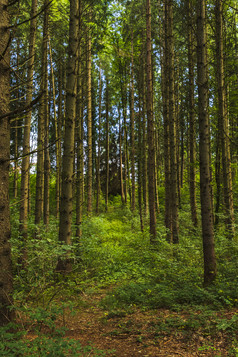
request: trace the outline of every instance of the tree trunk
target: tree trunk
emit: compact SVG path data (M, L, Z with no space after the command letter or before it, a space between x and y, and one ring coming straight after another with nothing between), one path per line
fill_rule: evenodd
M133 40L134 42L133 35L133 31L132 29L131 36L131 75L130 96L130 116L131 136L131 177L132 187L131 196L132 194L131 203L131 210L135 212L135 159L135 128L134 130L135 125L135 121L134 102L134 57Z
M228 235L231 239L233 237L235 232L234 225L234 214L233 199L232 180L231 169L230 148L229 133L228 114L226 108L226 90L225 85L224 62L223 25L223 2L220 0L216 0L215 15L216 13L216 32L217 70L216 69L217 76L218 98L218 118L219 142L221 143L222 159L223 184L225 208L226 224Z
M123 206L125 203L124 187L123 180L123 166L122 149L122 142L121 125L121 115L120 108L118 108L119 122L119 146L120 164L120 181L121 195L121 199Z
M173 29L173 13L172 0L166 0L165 16L167 17L167 24L168 22L166 38L168 51L167 52L168 56L167 61L167 68L168 72L166 74L169 78L169 104L168 108L169 112L169 135L170 157L170 197L171 219L172 239L173 243L178 243L179 238L178 233L178 203L177 180L177 165L176 142L176 126L175 105L174 82L175 84L174 71L174 52Z
M5 325L13 319L13 313L9 308L12 302L13 283L11 265L11 250L9 241L10 237L10 223L9 200L9 175L10 153L10 131L9 118L7 117L0 120L0 195L1 199L0 220L0 303L0 326ZM6 0L0 0L0 55L1 53L0 63L0 116L9 112L10 102L10 54L9 47L10 33L7 29L9 24L9 17L7 9L8 1Z
M54 119L55 139L55 147L56 167L56 173L55 171L56 179L55 191L56 203L56 218L60 217L59 216L59 211L60 191L60 153L61 155L59 135L59 130L58 125L59 127L58 119L56 111L56 99L55 82L55 78L53 66L52 50L51 48L50 37L49 39L49 49L50 65L51 73L52 91L53 107Z
M102 77L101 73L102 71L100 67L99 69L99 109L98 136L98 153L97 157L96 174L97 193L96 200L96 212L98 215L99 211L100 200L101 190L101 184L100 173L101 153L101 125L102 99Z
M74 150L74 137L75 125L76 103L77 75L78 38L79 18L78 9L78 0L70 0L70 13L69 36L69 45L68 50L69 52L67 68L66 99L65 133L64 142L64 146L62 168L62 190L60 206L59 240L61 242L70 246L72 233L71 228L72 224L73 202L72 192L73 186ZM58 262L57 267L57 271L63 271L68 272L71 268L70 260L66 257L61 257Z
M92 152L93 154L92 143L92 100L91 77L92 66L91 61L91 31L89 27L88 29L87 44L87 99L88 103L87 114L87 130L88 156L87 179L88 180L87 185L87 211L88 215L92 215L92 196L93 174L93 159Z
M197 0L197 71L198 99L199 140L200 172L200 190L201 204L202 226L203 244L204 266L204 285L208 285L212 283L216 276L216 262L214 244L213 210L212 206L211 185L210 158L210 141L209 126L208 103L208 84L207 61L206 17L205 12L205 0Z
M164 174L165 196L165 226L167 230L167 240L169 243L172 239L172 232L171 209L170 191L171 185L171 177L170 166L171 168L170 159L170 154L169 131L169 87L168 64L168 48L166 35L168 26L168 19L166 15L165 17L166 11L166 5L164 2L163 9L163 47L164 51L163 52L161 65L162 69L162 94L163 110L164 132Z
M191 0L187 0L187 14L188 36L188 56L189 78L189 91L188 95L189 117L189 156L190 160L189 165L189 181L190 199L191 215L194 226L197 227L198 221L197 215L196 192L196 147L195 124L195 112L194 89L194 53L195 49L194 42L195 40L193 34L193 15Z
M147 50L147 122L148 132L147 136L148 150L148 180L149 202L150 224L150 237L151 243L154 243L156 238L156 218L155 195L155 155L154 132L153 105L153 96L152 73L152 56L151 33L151 5L150 0L146 0L146 30L147 36L146 40Z
M83 79L82 56L82 45L81 41L82 27L82 5L80 0L79 3L79 29L78 38L79 42L78 69L77 92L76 112L77 124L77 164L76 187L76 237L80 238L82 234L82 230L81 228L83 217L84 191L84 150L83 146L84 134L84 130L83 123L84 125L83 110Z
M109 144L109 82L107 77L106 82L106 124L105 122L106 126L106 171L105 190L105 202L106 212L108 209L108 200L109 182L109 149L110 151Z
M29 182L30 156L29 157L30 148L30 142L31 122L32 110L29 110L25 117L24 129L23 146L23 158L22 162L21 183L21 192L20 215L20 229L24 242L27 238L27 232L28 210ZM34 71L35 49L36 33L37 17L35 17L37 10L37 0L32 0L31 11L31 17L29 39L29 47L27 77L26 103L26 105L30 105L32 100L33 88L33 75Z
M50 174L50 168L49 145L49 107L48 78L48 53L49 31L49 0L45 0L45 6L46 6L44 14L43 40L43 51L42 74L43 78L42 78L44 94L43 97L43 104L44 126L44 184L43 205L43 220L45 225L48 226L49 224L49 196Z

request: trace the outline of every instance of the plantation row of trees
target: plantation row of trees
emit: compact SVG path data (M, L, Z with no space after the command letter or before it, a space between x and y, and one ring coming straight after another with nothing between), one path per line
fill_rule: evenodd
M216 226L225 224L227 239L233 239L235 234L235 207L234 194L237 190L237 82L238 78L237 5L233 0L213 0L155 1L53 0L12 1L0 0L0 172L1 182L0 189L1 261L0 286L1 324L12 318L8 307L11 301L12 281L11 272L9 206L8 190L15 205L19 206L19 239L23 241L20 263L24 270L27 257L28 221L33 214L36 225L49 225L50 214L59 218L59 241L70 245L72 235L79 239L82 234L81 226L84 213L89 216L108 210L110 196L119 194L123 205L130 205L132 212L139 212L142 232L149 221L151 245L156 243L156 222L159 215L164 217L168 242L179 244L179 211L182 207L181 190L189 190L191 220L195 229L200 223L200 206L202 227L204 262L204 284L209 285L216 278L216 262L214 246L214 233ZM56 269L60 271L70 271L71 263L67 256L61 256ZM10 188L8 179L10 168Z

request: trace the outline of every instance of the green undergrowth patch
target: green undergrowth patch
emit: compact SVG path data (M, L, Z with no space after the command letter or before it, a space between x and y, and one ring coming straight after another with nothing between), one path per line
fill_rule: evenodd
M175 315L160 323L156 328L158 333L162 331L169 331L175 326L176 330L189 331L202 329L204 334L220 332L228 334L232 339L234 346L236 337L234 332L237 327L237 315L228 319L225 315L219 320L216 316L215 322L203 327L203 322L209 318L207 311L233 310L238 306L237 285L238 257L238 243L236 238L232 241L227 239L220 229L216 233L216 252L218 267L218 274L215 282L211 287L204 289L203 284L203 261L201 231L191 227L190 214L186 210L180 212L180 240L179 244L174 245L166 241L166 230L161 218L158 219L157 228L158 233L156 243L151 246L148 225L142 233L140 227L140 220L137 213L133 213L126 207L119 207L118 205L105 214L84 219L82 226L82 235L80 240L73 237L71 247L58 243L58 223L53 217L47 230L42 226L37 227L29 221L29 237L26 244L27 250L27 263L24 270L19 264L19 259L23 241L19 237L19 224L16 216L12 215L12 243L14 279L14 296L15 304L18 308L25 305L34 309L42 308L46 311L50 311L52 304L57 301L60 305L71 302L80 308L88 307L89 302L87 296L107 312L105 316L124 316L139 308L140 310L167 309L172 313L191 309L205 312L200 314L192 313L184 321ZM72 272L66 275L56 273L55 269L58 258L66 253L72 260ZM32 351L48 343L43 335L27 343ZM47 348L52 356L56 344L60 346L55 333ZM47 319L46 315L41 324L46 324ZM9 336L9 344L14 343ZM62 356L68 356L66 351Z
M79 340L67 337L66 334L68 330L64 324L59 322L59 318L64 321L64 308L55 305L51 305L46 309L40 307L36 308L22 307L20 310L18 307L18 314L20 313L22 317L22 321L18 324L11 323L6 326L0 328L0 356L17 357L29 356L43 357L47 356L58 357L92 356L97 357L109 356L112 351L105 351L97 349L91 343L84 347Z

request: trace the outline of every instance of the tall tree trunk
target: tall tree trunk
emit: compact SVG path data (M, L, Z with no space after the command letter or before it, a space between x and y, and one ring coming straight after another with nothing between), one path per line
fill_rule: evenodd
M177 180L177 165L176 142L176 126L175 103L175 93L174 86L175 82L174 71L174 52L173 29L173 13L172 0L166 0L165 16L167 17L168 24L166 37L167 37L168 56L167 60L168 64L166 76L169 76L169 132L170 154L170 170L171 174L170 181L170 199L171 217L172 239L173 243L178 243L179 238L178 233L178 203Z
M102 71L100 67L99 69L99 106L98 133L98 153L97 157L96 174L97 193L96 200L96 212L98 215L99 211L100 198L101 190L101 184L100 173L101 153L101 125L102 99L102 77L101 73Z
M45 6L46 6L44 14L43 40L43 51L42 74L43 78L42 78L44 94L43 97L43 104L44 126L44 183L43 206L43 220L45 225L48 226L49 222L49 196L50 174L50 168L49 145L49 106L48 101L49 103L48 82L48 52L49 30L49 0L45 0Z
M36 189L35 210L35 224L38 225L40 224L43 212L43 194L44 172L44 122L43 109L43 105L42 101L44 96L42 96L39 113L38 114L38 130L37 149L38 147L37 156L37 164L36 185Z
M189 78L189 91L188 95L189 117L189 156L190 160L189 165L189 181L190 199L191 215L194 226L196 227L198 223L197 213L196 194L196 147L195 124L195 112L194 89L194 52L195 50L193 32L193 11L192 7L191 0L187 0L187 14L188 36L188 56Z
M165 191L165 226L167 230L167 239L169 243L172 239L172 232L171 209L171 202L170 198L171 180L170 146L169 139L169 92L168 59L168 47L166 34L168 31L168 19L166 15L166 5L164 2L163 7L163 47L164 51L163 52L161 65L162 67L162 93L163 109L164 131L164 173L165 181L164 179Z
M133 40L134 42L133 33L133 29L131 32L131 75L130 96L130 116L131 136L131 177L132 187L131 196L132 194L131 203L131 210L134 211L135 209L135 157L135 128L134 130L135 123L134 102L134 50L133 45L134 47Z
M87 43L87 99L88 103L87 114L87 131L88 157L87 178L88 182L87 183L87 209L88 215L91 215L92 211L92 195L93 175L93 161L92 134L92 100L91 77L92 68L91 57L91 50L92 52L91 45L92 47L91 40L91 30L92 29L88 28ZM90 13L90 17L91 19L91 15Z
M75 116L76 112L76 101L77 79L77 67L78 45L79 13L78 15L78 0L70 0L70 13L69 36L69 45L68 49L69 53L67 67L66 99L65 133L64 140L64 146L62 168L62 192L60 206L59 240L61 242L69 245L71 244L73 203L72 191L73 187L74 149ZM67 271L71 269L71 265L69 259L66 257L61 257L58 262L57 267L57 271Z
M216 13L216 35L217 67L216 72L217 76L218 98L218 124L219 136L221 145L222 157L223 186L224 194L225 211L226 219L226 224L229 237L232 238L235 232L234 225L234 215L233 198L232 181L231 168L230 151L229 132L228 115L226 105L226 90L225 85L224 62L223 20L223 2L220 0L216 0L215 15Z
M209 115L208 114L208 83L207 60L206 16L205 5L205 0L197 0L197 74L198 96L198 108L199 130L199 145L200 167L200 190L201 204L202 226L203 244L204 266L204 285L208 285L212 283L216 276L216 262L214 244L213 212L211 190L210 153Z
M146 80L145 76L146 74L145 67L145 63L143 63L142 78L142 91L143 95L142 100L142 116L143 120L142 124L143 138L143 151L142 155L143 169L143 206L144 216L147 217L148 213L148 188L147 184L148 172L148 161L147 154L148 150L147 143L147 130L146 109Z
M144 218L142 200L143 179L142 168L143 162L142 158L143 154L142 155L143 150L142 125L143 119L141 107L141 93L139 89L139 108L138 129L138 140L137 155L138 173L137 177L138 183L138 205L139 207L140 223L142 233L144 230ZM142 74L143 76L143 71Z
M30 109L25 116L24 130L23 145L23 158L22 162L21 183L21 192L20 215L20 230L24 241L26 240L27 236L28 207L29 185L29 180L30 158L29 154L30 150L30 143L31 121L32 112ZM37 19L35 16L37 12L37 0L32 0L31 11L31 17L29 39L29 51L28 55L29 59L28 61L27 80L26 105L30 105L32 100L33 88L34 58L35 60L35 49L36 31Z
M81 0L79 2L79 28L78 39L79 43L78 56L78 68L77 91L76 113L77 123L77 164L76 187L76 237L81 237L82 233L81 227L83 218L84 190L84 150L83 146L84 134L84 130L83 123L84 125L83 110L83 78L82 55L82 41L81 37L82 33L82 4Z
M153 105L153 96L152 73L152 56L151 33L151 4L150 0L146 0L146 30L147 36L146 40L147 48L147 107L147 122L148 132L147 136L148 148L148 180L149 202L150 224L150 235L151 243L155 243L156 233L156 218L155 195L155 155L154 132Z
M51 75L52 89L53 108L54 118L55 139L55 143L56 169L56 174L55 172L56 178L56 183L55 188L56 194L55 192L56 202L56 218L60 217L59 216L59 211L60 191L60 145L59 134L59 130L58 125L59 127L58 119L56 111L56 98L55 83L55 79L53 65L52 51L51 47L50 38L49 39L49 51Z
M121 199L123 206L125 203L124 187L123 180L123 166L122 149L122 144L121 121L121 115L120 108L118 108L119 122L119 146L120 164L120 181L121 195Z
M14 198L16 199L18 195L18 150L18 133L19 131L18 124L14 122L14 167L14 173L13 192ZM17 74L19 70L19 68L20 46L20 42L18 37L16 47L17 45ZM16 95L18 100L17 101L19 104L20 94L20 85L18 75L16 78L17 93Z
M109 144L109 82L107 77L106 82L106 124L105 122L106 126L106 171L105 190L105 202L106 212L108 209L108 201L109 183L109 149L110 151Z
M9 308L12 302L13 283L11 265L11 250L9 241L10 237L10 223L9 200L9 175L10 153L10 131L9 118L5 117L0 120L0 195L1 199L0 220L0 272L0 326L5 325L13 319L13 311ZM10 33L7 29L9 25L8 4L8 0L0 0L0 55L0 108L0 116L1 116L9 112L10 102L10 54L9 48L10 42Z

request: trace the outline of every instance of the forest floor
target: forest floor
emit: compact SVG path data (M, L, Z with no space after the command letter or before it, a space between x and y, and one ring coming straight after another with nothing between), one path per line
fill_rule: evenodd
M105 351L105 356L131 357L135 357L139 356L143 357L152 356L156 357L165 356L212 356L216 357L229 356L238 356L238 352L231 352L232 340L226 333L219 332L214 335L211 330L209 334L201 328L196 328L196 314L199 320L200 311L193 311L193 321L188 322L191 317L191 311L181 311L177 312L167 309L148 310L144 311L134 306L131 313L121 311L107 312L103 309L99 307L99 303L106 294L102 292L91 295L83 294L83 298L79 306L74 310L74 314L66 309L63 316L60 317L57 324L67 327L66 337L79 340L82 346L92 346L96 349ZM238 309L232 309L214 313L214 318L222 315L228 321L238 313ZM26 339L32 340L38 336L30 329ZM99 356L93 350L89 352L85 352L84 356Z

